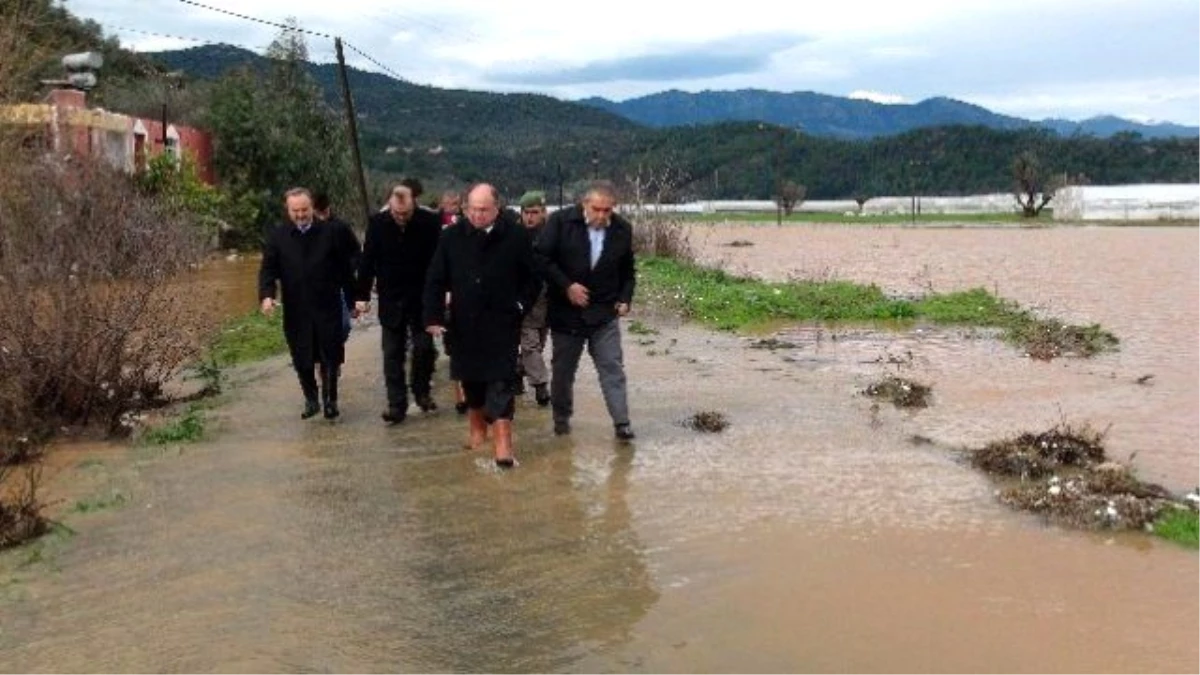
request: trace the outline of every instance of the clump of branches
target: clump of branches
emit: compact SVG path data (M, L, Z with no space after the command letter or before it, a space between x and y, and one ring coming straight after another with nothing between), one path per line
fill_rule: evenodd
M140 193L129 177L104 165L80 158L47 156L37 149L0 153L0 318L0 426L17 438L47 438L63 426L101 425L111 431L120 430L123 414L163 399L165 384L186 364L196 358L216 324L216 314L204 298L212 296L190 287L187 274L204 253L201 231L186 214L159 199Z
M12 467L0 465L0 550L43 535L48 529L49 523L43 514L44 506L37 497L41 474L40 465L32 465L24 468L21 475L17 476Z
M694 262L695 255L686 226L679 214L664 207L675 200L677 191L688 182L688 175L674 162L668 159L656 165L639 164L635 173L625 178L632 198L630 216L634 224L633 233L634 247L636 254L671 258L687 262Z

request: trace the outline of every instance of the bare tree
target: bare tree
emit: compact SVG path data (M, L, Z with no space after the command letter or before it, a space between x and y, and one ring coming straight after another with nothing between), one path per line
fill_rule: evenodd
M795 208L804 202L806 195L806 186L788 180L783 182L780 186L779 193L776 198L776 202L783 210L786 216L790 216Z
M1045 207L1053 198L1058 190L1066 186L1084 184L1087 179L1081 174L1074 177L1066 173L1047 174L1035 153L1027 151L1021 153L1014 159L1012 167L1014 197L1022 209L1023 216L1027 218L1037 217Z
M637 253L691 261L694 257L685 224L677 214L664 208L665 204L688 179L688 175L673 158L669 157L656 163L639 162L635 173L624 178L628 189L632 194L631 209L628 214L633 222L634 249Z

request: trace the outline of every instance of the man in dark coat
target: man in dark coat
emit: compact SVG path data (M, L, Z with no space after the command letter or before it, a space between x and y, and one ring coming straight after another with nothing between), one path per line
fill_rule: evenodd
M447 328L455 335L451 363L451 377L462 382L468 405L469 434L468 447L478 448L486 438L490 426L493 433L495 463L504 469L515 465L512 444L512 425L520 329L523 317L532 307L542 287L534 266L532 246L525 229L507 209L501 212L499 195L493 186L481 183L468 193L465 217L443 230L425 285L425 322L431 335L440 336ZM449 326L445 326L444 302L448 291L454 301Z
M552 335L551 396L555 434L570 434L570 419L573 413L573 386L582 352L586 346L598 373L602 393L618 439L630 441L635 436L630 424L618 317L624 317L629 311L635 287L635 263L630 222L615 213L616 195L612 183L598 180L589 186L580 204L556 211L549 219L535 246L539 267L548 287L548 321Z
M378 297L378 315L382 330L382 345L387 407L381 417L391 425L405 420L408 406L405 377L405 360L408 344L411 339L411 370L409 387L418 406L424 411L432 411L437 407L431 395L431 380L436 354L433 342L423 323L422 296L426 274L438 243L440 228L435 213L418 207L411 186L400 182L392 189L387 210L375 214L370 218L358 272L357 310L361 313L367 311L372 289L376 285Z
M352 230L352 226L338 217L333 212L331 199L326 192L316 192L313 201L314 218L320 221L332 222L340 226ZM343 341L348 340L352 329L352 324L351 320L353 312L350 307L351 302L347 301L343 305L342 321L343 325ZM359 263L357 258L353 261L352 268L357 270Z
M268 316L274 311L277 284L282 287L283 322L285 335L305 400L302 418L307 420L320 410L319 395L327 420L339 417L337 385L341 365L344 361L343 310L355 292L353 262L359 253L359 243L352 230L339 222L314 220L312 196L307 189L295 188L287 192L285 198L288 221L275 227L265 240L259 276L259 294L262 312ZM319 391L314 372L316 364L320 365L321 386Z

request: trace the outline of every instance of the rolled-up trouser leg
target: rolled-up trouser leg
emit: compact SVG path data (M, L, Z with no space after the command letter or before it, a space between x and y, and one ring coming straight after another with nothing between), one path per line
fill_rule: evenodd
M509 381L493 381L489 382L465 381L462 384L466 398L467 404L470 409L483 409L485 421L490 424L498 420L512 420L515 412L515 403L513 391L513 383Z

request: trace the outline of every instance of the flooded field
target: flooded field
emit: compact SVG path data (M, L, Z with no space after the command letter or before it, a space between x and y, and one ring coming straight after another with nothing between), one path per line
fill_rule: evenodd
M120 507L67 517L76 532L33 557L21 550L0 554L0 669L8 671L360 671L797 672L801 671L1174 672L1200 669L1197 554L1138 534L1090 534L1053 529L997 503L989 481L957 458L954 448L1070 419L1110 428L1109 453L1175 490L1197 482L1198 231L1157 229L937 230L700 226L692 238L708 260L771 277L825 277L872 281L897 294L982 286L1072 322L1100 322L1122 338L1121 352L1088 360L1031 361L1009 346L955 329L887 333L861 328L789 327L778 336L794 347L754 350L751 339L711 332L643 311L634 317L657 332L624 336L636 442L615 444L590 364L580 370L573 435L554 437L548 412L524 400L516 416L518 470L497 474L486 457L461 450L466 421L453 413L442 357L436 378L443 411L384 428L378 328L359 327L350 341L340 422L300 421L296 378L280 358L244 370L229 403L209 414L210 441L157 451L131 450L126 459L79 449L90 471L114 471L128 497ZM882 376L897 373L933 384L931 407L911 410L876 407L858 392ZM730 426L720 433L700 433L684 423L700 410L720 411ZM209 274L253 280L253 261L240 261Z

